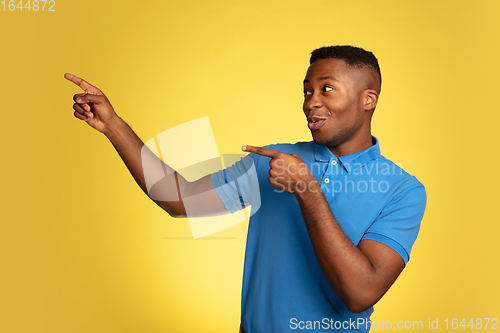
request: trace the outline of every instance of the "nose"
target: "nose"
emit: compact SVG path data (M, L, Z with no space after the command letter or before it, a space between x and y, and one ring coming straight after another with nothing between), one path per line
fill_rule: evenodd
M321 100L317 94L315 93L311 95L310 96L310 97L304 101L305 108L307 112L313 109L318 109L322 107L323 105Z

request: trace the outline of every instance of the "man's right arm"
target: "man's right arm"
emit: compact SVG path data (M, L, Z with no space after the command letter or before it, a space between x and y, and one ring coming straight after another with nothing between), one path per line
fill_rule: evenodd
M229 213L216 193L214 189L209 175L191 183L169 167L148 149L133 131L115 112L109 101L102 91L82 79L68 73L64 77L80 87L86 92L74 95L74 114L76 118L86 121L88 125L102 133L109 139L124 162L137 183L150 198L173 217L191 217L221 215ZM163 176L156 184L148 189L146 182L145 172ZM189 211L186 212L184 200L189 197L196 198L196 205L190 204Z

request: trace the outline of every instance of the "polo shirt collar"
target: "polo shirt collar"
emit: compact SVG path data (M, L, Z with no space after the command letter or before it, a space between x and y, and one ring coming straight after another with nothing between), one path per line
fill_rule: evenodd
M341 163L346 171L350 173L352 171L363 166L372 160L377 158L381 155L380 150L378 139L372 135L372 146L362 151L347 155L338 158L325 146L320 145L316 145L314 156L317 162L328 162L333 159L334 159Z

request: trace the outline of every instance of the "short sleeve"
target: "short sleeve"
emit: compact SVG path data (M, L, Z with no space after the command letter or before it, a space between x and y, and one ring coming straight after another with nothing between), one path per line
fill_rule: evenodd
M411 249L417 237L420 228L420 224L424 214L426 203L426 194L424 186L412 175L408 180L403 183L398 189L390 203L384 208L377 218L364 234L361 240L374 240L390 247L400 254L406 264L408 262Z
M215 173L211 174L211 178L212 184L217 194L222 201L229 212L233 213L252 205L254 211L260 207L260 194L256 168L259 155L249 154L231 166Z

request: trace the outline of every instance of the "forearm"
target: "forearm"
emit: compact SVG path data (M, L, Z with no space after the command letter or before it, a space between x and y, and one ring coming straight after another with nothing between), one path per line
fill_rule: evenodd
M336 220L317 182L313 181L308 192L296 192L295 195L300 205L314 250L320 265L327 279L334 290L351 312L361 312L372 306L384 294L376 289L377 272L363 252L358 249L345 234Z
M172 216L183 216L185 213L180 194L186 187L189 183L181 176L176 173L164 163L159 158L146 148L141 140L124 120L117 116L107 124L106 128L103 132L113 145L137 183L140 187L151 199ZM148 189L146 181L147 176L146 172L160 174L163 178L153 187Z

